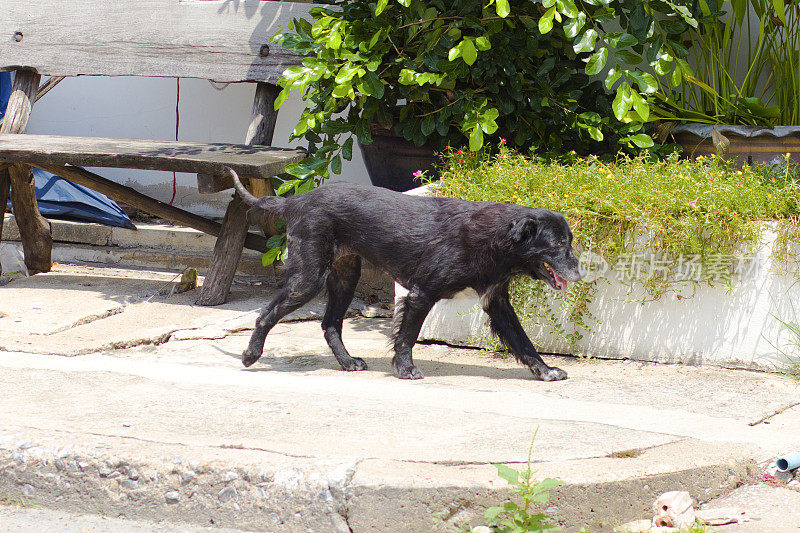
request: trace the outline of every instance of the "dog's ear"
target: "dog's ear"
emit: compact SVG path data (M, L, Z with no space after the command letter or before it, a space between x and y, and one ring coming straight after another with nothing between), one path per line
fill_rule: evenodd
M537 219L532 216L527 216L511 223L509 231L509 237L515 242L522 242L537 234L538 224Z

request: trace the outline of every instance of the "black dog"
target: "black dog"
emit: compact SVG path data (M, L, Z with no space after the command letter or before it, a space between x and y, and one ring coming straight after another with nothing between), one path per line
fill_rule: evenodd
M409 292L396 311L393 366L399 378L416 379L423 377L412 361L412 350L426 315L437 301L470 287L480 293L482 304L490 319L492 329L520 362L529 367L536 379L547 381L567 379L566 371L546 365L523 330L508 298L509 279L519 273L543 280L556 290L566 290L567 281L577 281L584 277L572 249L572 234L565 217L555 212L516 205L432 197L415 197L376 187L341 183L324 185L305 194L285 198L272 196L257 198L247 191L232 170L234 185L246 204L286 220L288 244L285 285L259 316L248 347L242 355L243 365L250 366L260 358L267 333L281 318L305 304L327 286L328 300L322 324L325 338L343 370L364 370L368 367L362 359L349 356L341 337L343 320L359 279L362 257L388 273Z

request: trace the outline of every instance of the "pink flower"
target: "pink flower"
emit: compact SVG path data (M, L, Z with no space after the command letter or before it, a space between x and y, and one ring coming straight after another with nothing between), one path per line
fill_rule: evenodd
M464 160L462 159L460 159L460 163L463 164L464 162Z
M693 208L696 208L696 201L698 200L693 200L688 203L689 206Z
M458 155L462 155L463 153L463 151L459 149L457 153Z
M413 176L418 178L422 176L423 175L423 171L418 169L413 174Z

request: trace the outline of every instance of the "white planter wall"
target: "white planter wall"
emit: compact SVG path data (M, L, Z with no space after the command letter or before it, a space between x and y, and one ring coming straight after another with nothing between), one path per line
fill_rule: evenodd
M631 288L612 277L601 278L596 296L588 308L599 320L574 348L542 326L527 330L530 337L540 351L555 353L577 353L605 358L629 358L635 360L712 365L773 370L785 367L788 361L780 350L800 356L800 347L792 345L793 337L779 321L800 322L800 270L797 264L790 265L791 272L787 272L786 263L776 263L770 255L777 234L765 225L763 236L764 244L756 252L752 269L734 277L731 292L724 286L688 285L679 292L684 298L680 300L674 291L655 301L641 302L652 298L641 288ZM476 292L468 289L451 299L438 302L425 321L419 338L475 347L488 347L488 318L482 310ZM408 291L396 284L396 298L402 297ZM574 329L566 322L562 322L568 334Z
M175 139L176 80L171 78L109 77L72 77L65 79L35 104L28 127L28 133L62 135L157 139ZM189 141L242 143L250 120L255 84L231 84L219 91L206 80L181 79L179 139ZM169 201L172 195L172 172L104 168L96 170L99 174L163 201ZM198 194L195 174L179 173L177 177L176 205L201 215L221 217L232 193L228 191L210 195ZM294 94L279 111L273 145L289 148L288 138L302 110L302 101ZM359 150L355 148L352 162L344 162L342 176L335 178L369 183Z

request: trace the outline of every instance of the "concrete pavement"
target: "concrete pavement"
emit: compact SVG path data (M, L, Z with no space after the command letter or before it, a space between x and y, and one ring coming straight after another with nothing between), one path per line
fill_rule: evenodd
M602 531L636 518L647 518L654 497L668 490L689 490L697 501L710 501L758 478L763 465L779 454L800 449L800 383L782 376L734 370L560 357L548 358L571 375L566 382L539 383L513 361L477 351L436 345L418 345L414 356L426 379L410 382L392 377L387 339L389 319L361 317L364 302L355 302L345 326L344 340L353 355L365 358L371 369L363 373L340 372L315 320L280 323L268 337L263 359L247 370L238 361L269 283L251 282L235 285L230 303L216 308L194 307L195 291L163 297L175 273L60 265L50 274L15 279L0 289L0 498L62 511L259 531L443 531L453 526L481 524L484 508L498 504L509 494L493 463L524 469L534 428L539 428L531 456L538 477L557 477L566 483L552 492L547 512L564 526ZM296 313L295 319L319 317L321 300Z

